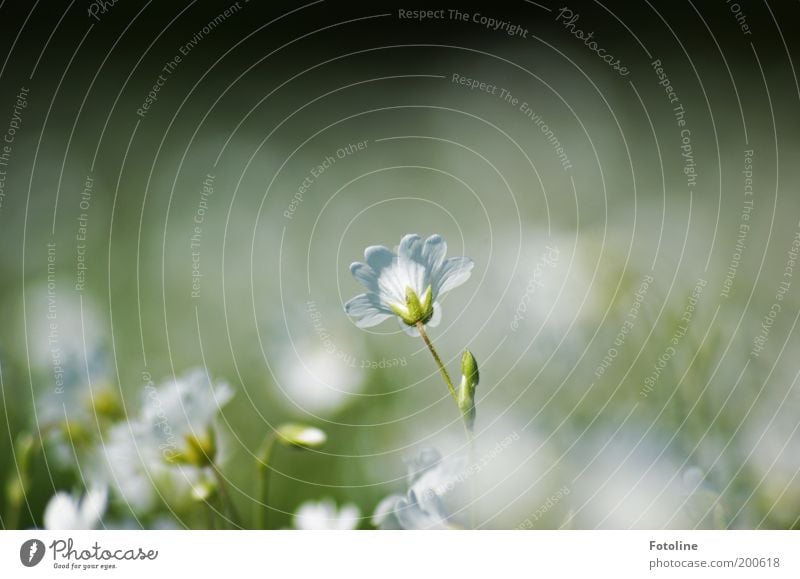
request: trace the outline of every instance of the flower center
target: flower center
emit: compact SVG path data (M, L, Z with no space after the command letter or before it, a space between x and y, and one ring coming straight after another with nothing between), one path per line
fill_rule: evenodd
M406 325L413 326L420 322L424 324L428 322L433 315L432 294L432 286L428 285L421 299L415 291L410 286L406 286L405 291L405 305L393 304L389 304L392 311L402 319Z

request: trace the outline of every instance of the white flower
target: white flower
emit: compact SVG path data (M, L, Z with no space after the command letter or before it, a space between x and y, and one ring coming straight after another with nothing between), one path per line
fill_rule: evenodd
M390 495L381 501L376 508L372 518L373 525L382 529L435 530L456 528L452 515L445 504L444 497L452 492L464 479L464 463L458 459L446 461L436 449L426 447L415 457L407 462L408 470L409 490L405 495L399 494Z
M360 511L356 505L350 503L343 505L338 511L334 501L330 499L324 499L318 502L309 501L304 503L299 507L294 516L294 525L296 529L305 530L352 530L358 527Z
M358 320L355 325L364 328L374 326L393 316L397 316L403 329L411 336L420 335L414 324L421 323L437 326L441 318L441 309L438 299L452 289L464 283L469 277L474 264L472 260L466 257L445 258L447 245L440 235L432 235L423 242L419 235L410 234L403 237L396 253L383 246L370 246L365 251L365 263L355 262L350 266L351 274L369 291L353 298L345 304L345 312Z
M44 513L44 527L49 530L89 530L96 529L106 509L107 493L105 488L91 489L81 498L75 498L64 492L58 492L49 500Z

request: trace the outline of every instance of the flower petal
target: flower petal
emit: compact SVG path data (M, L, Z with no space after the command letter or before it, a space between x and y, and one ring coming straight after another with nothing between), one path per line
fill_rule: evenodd
M346 313L352 316L363 316L371 314L376 310L381 313L392 314L390 309L382 305L374 294L366 293L362 293L350 299L344 306Z
M379 284L381 288L386 290L387 295L396 302L404 305L406 301L406 288L410 287L420 298L424 293L429 283L429 272L423 264L418 261L402 258L398 258L398 262L392 267L383 271Z
M422 255L423 261L431 272L438 270L443 263L447 248L446 242L439 234L434 234L427 238L424 243L422 250Z
M335 505L331 499L327 499L317 502L310 501L304 503L299 507L294 516L294 524L297 529L304 530L324 530L335 524L336 510Z
M234 390L227 382L221 381L215 384L212 388L212 394L217 408L220 409L232 399L234 395Z
M398 250L398 256L402 259L406 259L420 262L422 254L422 238L417 234L406 234L401 240Z
M474 262L469 257L453 257L445 260L436 277L436 289L438 289L437 295L441 295L457 287L467 281L471 274L471 271L474 266Z
M150 403L145 415L150 422L151 427L157 432L161 431L161 410L168 419L172 430L181 435L203 435L222 407L233 397L233 391L229 384L222 382L215 384L205 369L197 368L188 371L159 388L158 392L162 402L161 406Z
M370 291L377 293L378 289L377 281L378 277L371 267L366 264L359 262L353 262L350 266L350 270L355 279Z
M414 326L410 326L406 324L403 320L398 317L398 319L401 329L408 335L415 338L420 336L418 329Z
M375 326L393 315L391 311L380 303L374 294L368 294L364 293L356 296L347 302L344 307L346 313L351 317L361 318L355 322L357 326L363 328Z

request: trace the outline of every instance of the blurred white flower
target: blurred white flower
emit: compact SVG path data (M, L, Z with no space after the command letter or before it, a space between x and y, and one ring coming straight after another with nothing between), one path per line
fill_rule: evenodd
M279 386L288 403L314 415L334 412L350 401L362 390L364 379L364 371L356 365L353 358L343 359L319 347L309 345L298 349L301 353L302 359L293 351L287 352L281 358L278 365Z
M145 387L144 401L139 421L157 442L163 457L167 462L176 462L193 464L197 466L215 458L216 444L212 431L213 421L223 406L229 402L234 392L226 382L220 382L214 385L205 371L201 369L193 369L175 380L155 388L151 386Z
M56 291L53 287L45 283L30 290L29 299L28 342L31 363L51 377L54 388L85 380L87 366L92 374L99 364L104 364L103 346L107 341L103 330L102 317L92 300L81 300L76 293Z
M219 410L231 399L233 392L228 384L222 383L213 386L203 370L194 370L159 387L147 385L144 390L141 409L138 415L128 422L114 425L94 451L93 474L99 477L127 504L135 511L147 511L154 505L156 492L169 503L191 500L193 489L211 479L208 467L212 462L222 463L217 430L212 427Z
M453 490L465 480L463 461L459 459L443 460L441 455L436 449L427 448L407 462L409 488L406 494L394 494L383 499L375 509L372 519L373 525L382 529L432 530L454 528L458 527L443 500L445 495L452 495Z
M107 501L107 490L103 488L90 489L83 497L76 498L64 492L57 492L49 501L44 512L44 525L47 530L91 530L97 528L105 512Z
M346 504L337 509L335 502L331 499L324 499L317 502L309 501L304 503L299 507L294 515L294 528L301 530L352 530L357 528L359 522L360 512L357 506L351 503Z
M412 336L420 335L414 325L419 322L435 327L441 320L441 309L438 299L446 293L467 281L474 265L473 261L466 257L445 258L447 246L445 241L440 235L432 235L423 242L419 235L411 234L403 236L396 253L383 246L370 246L365 251L365 263L355 262L350 266L351 274L369 291L353 298L345 304L345 312L358 320L355 325L362 328L372 327L393 316L397 316L404 331Z
M658 444L633 432L622 431L615 437L603 429L588 437L572 465L579 475L572 483L571 503L575 510L575 528L630 529L684 529L693 527L685 510L686 490L679 476L674 476L678 469L674 457L662 452L660 456Z

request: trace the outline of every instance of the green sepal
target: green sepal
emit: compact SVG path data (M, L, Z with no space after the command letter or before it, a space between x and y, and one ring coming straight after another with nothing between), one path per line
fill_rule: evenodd
M479 372L478 365L473 355L469 350L465 350L462 359L461 367L462 371L462 377L457 396L457 401L467 426L471 430L473 429L476 415L475 402L475 394L476 388L479 382Z

